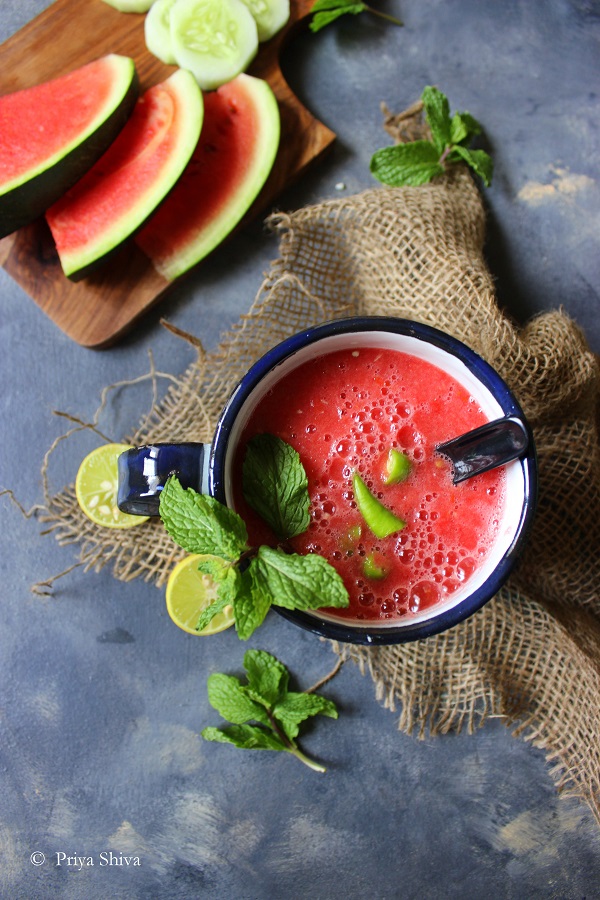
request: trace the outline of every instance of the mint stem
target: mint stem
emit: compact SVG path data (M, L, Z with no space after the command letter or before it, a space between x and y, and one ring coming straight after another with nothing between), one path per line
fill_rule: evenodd
M317 763L308 757L295 745L288 751L315 772L326 773L326 767Z
M369 12L394 24L403 27L403 22L395 17L373 8L365 4L365 9Z
M444 166L446 160L453 148L452 145L447 145L439 159L439 164L443 166Z
M304 754L293 740L288 737L279 726L271 708L266 708L267 715L271 724L272 729L285 745L288 752L289 752L310 768L315 771L323 773L327 770L325 767L317 763Z
M233 564L239 567L241 563L248 559L253 558L257 553L257 548L253 547L249 547L244 551L242 553L239 557Z

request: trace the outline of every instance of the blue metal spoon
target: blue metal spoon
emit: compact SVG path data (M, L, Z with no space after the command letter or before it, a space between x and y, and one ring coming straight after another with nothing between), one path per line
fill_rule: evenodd
M457 484L473 476L505 464L524 455L527 451L531 440L529 431L525 423L519 418L510 416L495 420L437 446L436 450L450 459L454 468L453 483Z

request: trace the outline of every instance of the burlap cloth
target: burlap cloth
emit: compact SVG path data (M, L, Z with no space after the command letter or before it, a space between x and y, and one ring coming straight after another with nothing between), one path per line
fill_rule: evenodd
M379 700L400 711L399 728L420 735L480 726L490 714L502 718L519 734L546 750L558 788L586 799L600 823L600 512L599 365L577 327L560 311L541 315L520 329L497 307L493 284L482 254L485 224L480 192L467 172L459 169L430 185L395 190L381 187L270 218L269 224L280 236L280 257L273 263L249 312L223 339L217 350L207 355L198 346L198 357L181 378L174 379L166 395L126 440L209 440L221 409L235 383L258 356L293 332L329 319L356 314L398 315L434 325L465 341L495 367L514 390L533 426L539 457L540 488L537 518L520 566L500 593L472 618L444 634L412 644L386 648L333 648L348 655L371 674ZM144 578L163 585L174 560L181 555L157 520L125 533L99 529L81 515L72 486L47 499L44 517L60 542L80 544L78 565L98 569L110 562L117 579Z

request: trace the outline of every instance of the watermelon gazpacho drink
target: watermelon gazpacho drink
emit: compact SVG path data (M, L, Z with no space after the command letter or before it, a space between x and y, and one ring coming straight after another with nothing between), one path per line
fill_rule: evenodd
M323 352L301 352L270 372L255 400L248 400L235 428L230 501L246 521L251 544L278 543L275 537L242 497L241 469L247 444L256 434L272 433L296 448L307 474L310 499L310 524L306 532L290 540L290 549L298 553L317 553L325 557L342 576L350 598L347 609L319 609L317 617L363 626L373 623L378 627L421 622L456 604L486 579L506 550L521 513L507 502L507 482L512 476L505 466L454 485L451 462L435 450L438 445L502 415L502 410L458 361L454 373L441 350L405 336L372 334L354 342L321 341ZM382 507L388 528L377 522Z

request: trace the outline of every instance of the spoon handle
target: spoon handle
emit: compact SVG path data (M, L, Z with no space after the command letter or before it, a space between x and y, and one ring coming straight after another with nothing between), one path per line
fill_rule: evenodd
M436 450L449 458L454 466L453 484L457 484L473 476L505 464L524 455L530 443L529 429L519 417L505 417L490 422L469 432L437 446Z

